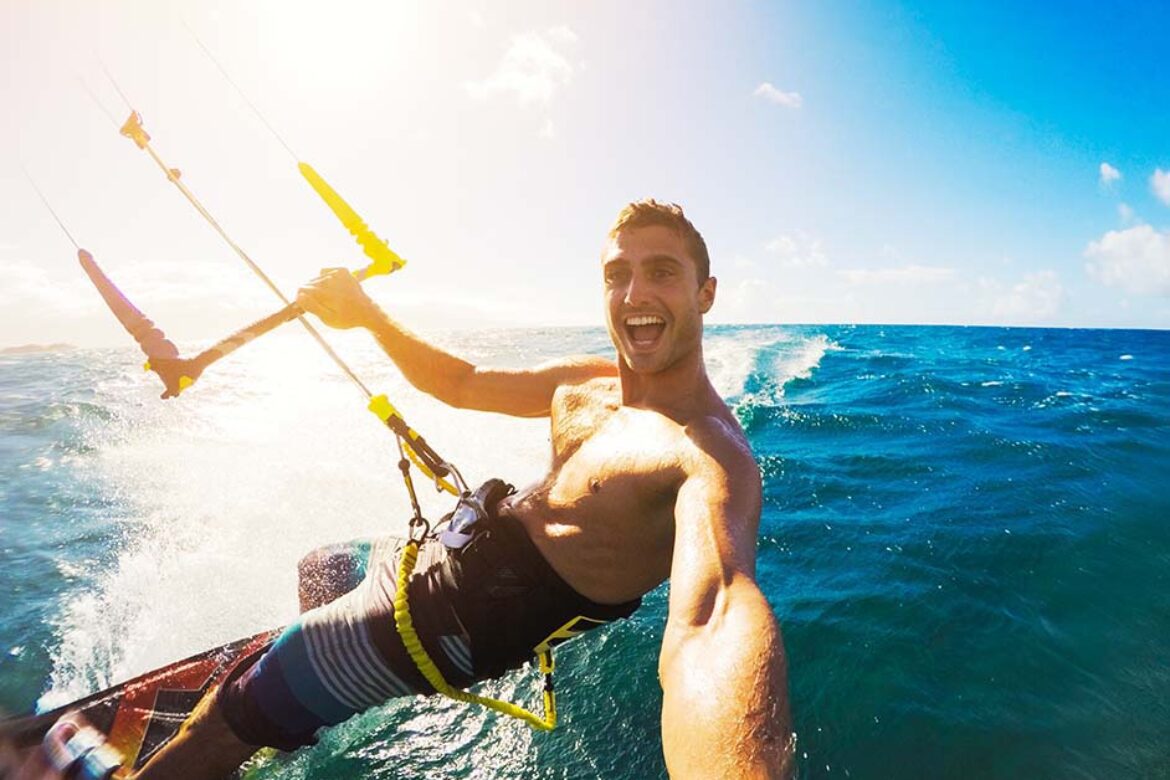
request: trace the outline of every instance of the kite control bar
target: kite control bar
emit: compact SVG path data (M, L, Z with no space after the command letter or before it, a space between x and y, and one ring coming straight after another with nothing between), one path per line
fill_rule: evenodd
M237 349L282 324L296 319L305 313L295 302L240 329L205 349L193 358L181 358L178 349L152 321L138 309L102 270L88 251L82 249L78 252L80 264L121 324L135 339L147 357L145 369L154 371L163 382L166 389L161 397L165 399L175 397L194 383L208 366L232 353ZM363 277L364 269L355 274L360 281Z
M147 355L146 369L157 372L166 387L163 398L175 397L192 384L209 365L283 323L299 319L335 361L370 396L369 392L303 317L305 311L294 302L290 302L247 254L233 241L182 182L180 170L168 166L150 145L150 135L145 131L140 114L132 110L119 132L149 154L166 176L224 239L236 253L286 304L281 309L238 330L192 358L180 358L177 348L126 297L100 269L89 253L80 251L81 264L121 323L136 339ZM298 170L358 243L371 263L354 274L359 282L373 276L390 274L404 267L405 261L371 230L353 209L309 164L298 163Z

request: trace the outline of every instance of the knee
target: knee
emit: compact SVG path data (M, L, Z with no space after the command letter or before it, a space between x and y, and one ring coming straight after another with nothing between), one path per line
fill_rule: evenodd
M329 547L324 547L313 550L301 558L297 565L299 583L303 585L307 582L319 579L328 569L331 556Z
M306 611L328 603L350 591L357 585L363 570L363 560L355 544L342 544L319 548L304 556L298 563L298 590L301 610Z
M307 611L327 603L326 593L329 589L327 585L330 571L330 556L325 548L313 551L301 558L298 564L298 593L301 612Z

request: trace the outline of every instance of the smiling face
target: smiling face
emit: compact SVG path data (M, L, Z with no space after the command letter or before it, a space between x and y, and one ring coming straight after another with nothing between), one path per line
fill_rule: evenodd
M633 371L640 374L661 372L688 357L701 355L702 315L710 309L714 299L716 280L712 277L699 281L696 261L688 253L685 242L675 229L661 225L621 229L608 240L602 255L607 325L620 358Z

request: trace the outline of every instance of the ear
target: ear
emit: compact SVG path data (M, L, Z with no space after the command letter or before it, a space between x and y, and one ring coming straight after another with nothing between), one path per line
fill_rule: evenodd
M699 308L701 313L705 314L712 308L715 298L717 283L717 279L710 275L705 281L700 284L699 291Z

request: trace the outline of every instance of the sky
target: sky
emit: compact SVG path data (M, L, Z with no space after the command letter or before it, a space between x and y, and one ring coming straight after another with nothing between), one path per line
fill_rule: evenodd
M132 106L141 113L154 148L239 244L290 295L322 267L363 267L361 251L299 175L294 161L309 162L408 263L404 271L365 283L372 296L407 326L424 333L467 327L602 325L600 255L606 229L625 202L646 197L678 202L706 238L720 286L708 323L865 323L1170 328L1170 73L1164 47L1170 7L1159 3L741 2L247 2L0 0L0 316L0 346L61 342L87 346L125 345L126 338L76 264L76 252L22 171L26 169L67 228L141 309L180 344L217 339L279 305L140 150L116 131ZM204 53L193 30L281 138L276 138Z

